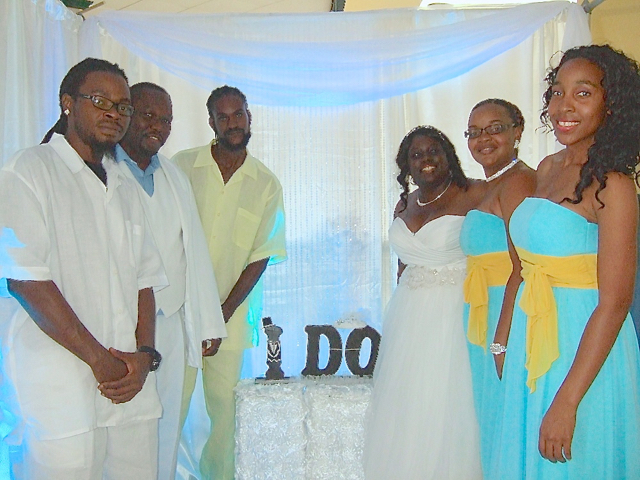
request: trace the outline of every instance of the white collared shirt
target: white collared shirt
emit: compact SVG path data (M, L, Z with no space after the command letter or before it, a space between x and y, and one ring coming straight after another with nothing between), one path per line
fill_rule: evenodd
M107 187L103 184L62 136L56 135L50 143L25 150L15 155L0 172L0 279L53 281L83 324L102 345L128 352L136 351L137 302L139 289L166 286L167 281L159 254L145 220L144 212L133 181L123 175L111 159L102 159L107 175ZM98 393L96 380L88 366L41 331L14 298L1 298L0 303L0 336L4 361L4 374L16 391L10 408L41 439L61 438L88 431L97 426L109 426L158 417L161 412L153 374L149 375L143 389L129 402L116 406Z

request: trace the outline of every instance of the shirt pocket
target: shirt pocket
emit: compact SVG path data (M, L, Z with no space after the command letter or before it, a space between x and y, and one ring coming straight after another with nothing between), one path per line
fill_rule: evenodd
M125 220L126 240L124 247L125 251L123 252L129 259L130 265L136 267L138 263L136 259L140 258L142 248L144 229L141 225L133 224L130 220Z
M240 207L237 212L236 220L233 233L233 243L243 250L249 251L252 249L257 232L261 221L260 217Z

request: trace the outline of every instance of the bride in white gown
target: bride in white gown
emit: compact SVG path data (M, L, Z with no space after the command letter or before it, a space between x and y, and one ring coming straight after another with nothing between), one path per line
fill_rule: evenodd
M400 260L398 285L388 306L384 321L381 347L374 375L374 389L367 419L364 459L366 480L465 480L482 479L479 450L479 437L473 402L469 361L462 321L463 293L466 259L459 246L459 233L465 214L477 205L485 188L483 182L471 181L464 176L453 146L446 136L433 127L420 126L409 132L400 145L396 161L400 169L398 180L403 190L389 234L391 243ZM408 184L412 180L419 187L410 194Z

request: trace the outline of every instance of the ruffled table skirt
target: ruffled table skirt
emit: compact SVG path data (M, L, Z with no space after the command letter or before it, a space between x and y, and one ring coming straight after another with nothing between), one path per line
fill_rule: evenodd
M364 444L364 420L372 389L371 378L351 377L322 377L317 379L306 378L280 382L257 383L253 380L242 380L236 388L237 411L236 416L236 480L276 479L280 480L321 479L363 479L362 456Z

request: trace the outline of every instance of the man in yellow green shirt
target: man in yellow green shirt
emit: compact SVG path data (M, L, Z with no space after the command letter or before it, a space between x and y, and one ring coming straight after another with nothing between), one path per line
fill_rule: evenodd
M206 408L211 421L211 434L205 445L200 462L200 470L204 479L234 479L235 398L233 390L240 378L244 349L257 345L261 314L262 292L261 277L267 266L286 260L285 230L282 188L275 175L246 150L250 137L251 116L244 94L235 87L224 86L214 90L208 99L209 123L215 134L215 139L207 145L179 152L173 159L190 179L208 244L229 337L222 342L210 341L204 346L203 379ZM197 369L189 367L186 376L183 403L183 419L186 415L195 384Z

